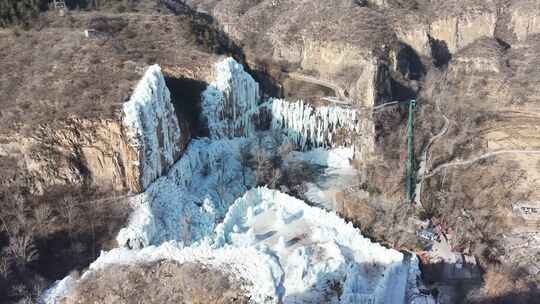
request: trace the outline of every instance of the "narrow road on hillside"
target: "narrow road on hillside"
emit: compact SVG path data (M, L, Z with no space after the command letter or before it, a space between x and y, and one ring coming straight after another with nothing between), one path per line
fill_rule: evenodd
M469 160L464 161L460 161L443 164L439 166L433 170L427 175L422 178L424 179L430 178L435 175L444 169L449 167L469 165L479 161L485 159L502 154L540 154L540 150L503 150L499 151L495 151L484 154Z
M393 102L389 102L385 103L372 107L372 111L375 112L376 112L390 106L398 105L401 102L399 101L391 101Z
M416 196L416 200L419 205L421 205L421 200L422 188L424 179L424 175L427 169L429 157L429 150L433 143L439 139L447 133L450 123L450 121L446 115L442 111L439 103L437 99L435 102L437 111L440 113L444 120L444 125L440 132L431 138L428 143L424 149L420 158L420 162L419 169L417 173L417 180L419 181L416 186L415 192Z
M302 81L326 87L334 91L336 95L337 100L341 103L349 104L348 99L345 95L345 90L341 89L340 87L329 81L324 80L294 72L287 75L292 79ZM334 98L327 101L335 102Z

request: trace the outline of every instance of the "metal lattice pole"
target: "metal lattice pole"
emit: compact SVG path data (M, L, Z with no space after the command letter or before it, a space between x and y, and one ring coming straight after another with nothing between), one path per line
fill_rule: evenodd
M412 202L414 196L415 188L415 184L416 180L414 171L414 112L416 105L416 101L412 99L409 103L409 108L407 129L407 133L408 147L407 154L406 177L406 188L407 198L409 202Z

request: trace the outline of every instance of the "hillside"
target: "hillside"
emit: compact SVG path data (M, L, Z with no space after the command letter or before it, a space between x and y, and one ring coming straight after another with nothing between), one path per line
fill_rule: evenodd
M212 303L387 302L492 303L531 303L540 289L539 247L540 173L540 5L535 0L413 0L261 0L194 0L66 1L66 10L56 10L43 1L0 1L0 234L0 289L9 290L0 301L41 301L58 304L70 292L70 303L130 302L135 289L153 289L143 300L156 303L168 291L181 303L196 299ZM236 251L248 248L266 276L254 278L252 264L243 264ZM414 196L409 202L405 190L408 158L412 163ZM120 295L102 282L115 281L115 274L128 280ZM158 282L169 282L172 276L183 283L173 291L158 288ZM370 256L383 243L381 257L396 255L393 261ZM408 154L408 134L413 134L412 151ZM216 290L204 285L205 280L216 281ZM409 101L416 100L415 113L409 113ZM260 294L253 293L257 286L265 286ZM207 261L223 258L218 266ZM123 264L116 253L130 260ZM408 133L408 117L414 128Z

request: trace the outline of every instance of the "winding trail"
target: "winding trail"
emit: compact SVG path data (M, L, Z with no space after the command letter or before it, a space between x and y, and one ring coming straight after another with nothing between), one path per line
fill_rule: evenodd
M287 75L292 79L302 81L326 87L334 91L338 102L332 98L324 99L331 102L343 104L349 104L348 99L345 95L345 90L344 90L338 86L331 82L317 78L293 72Z
M372 107L372 111L375 112L376 112L383 109L387 107L396 105L404 101L391 101L393 102L389 102L385 103Z
M419 182L417 183L415 191L417 204L421 206L422 189L424 179L425 179L424 175L427 169L429 158L429 150L433 143L442 137L447 133L449 127L450 121L449 119L442 111L438 100L436 100L436 110L440 113L444 120L444 125L440 132L431 138L422 153L420 163L420 167L417 173L417 179Z
M484 154L469 160L455 162L443 164L439 166L430 172L425 176L423 176L423 180L429 178L435 175L446 168L450 167L459 166L463 166L472 164L481 160L485 159L502 154L540 154L540 150L501 150L499 151L495 151Z

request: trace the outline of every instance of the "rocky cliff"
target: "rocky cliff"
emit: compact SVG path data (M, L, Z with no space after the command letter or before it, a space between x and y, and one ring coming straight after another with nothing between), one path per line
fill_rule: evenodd
M223 43L211 35L206 42L198 39L199 31L213 33L209 24L203 25L206 20L162 15L123 15L113 16L90 12L60 19L53 14L42 19L50 25L39 31L32 29L22 34L7 30L1 32L2 58L0 65L5 72L1 75L0 89L3 93L1 116L0 145L1 180L2 188L28 188L30 193L41 194L54 186L81 187L85 186L106 190L140 192L177 160L196 128L187 117L190 107L196 103L190 93L180 94L175 93L196 91L199 84L211 79L212 62L216 62L219 56L213 55L213 48ZM156 67L148 68L147 62L160 63L164 71ZM13 65L18 62L32 63L22 68ZM142 116L149 119L152 125L141 124ZM91 29L93 34L87 38L84 34L85 29ZM183 42L180 48L169 41Z

